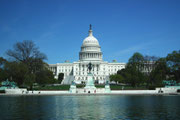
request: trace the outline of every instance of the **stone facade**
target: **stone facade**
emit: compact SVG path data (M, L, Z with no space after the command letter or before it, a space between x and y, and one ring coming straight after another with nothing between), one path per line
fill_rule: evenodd
M58 78L58 74L60 73L64 73L64 81L63 79L62 83L66 84L68 80L73 78L74 82L78 84L83 83L85 83L87 80L88 69L88 65L91 61L93 67L91 72L92 72L95 82L100 84L104 84L107 79L108 79L109 75L117 73L117 71L122 69L125 68L126 63L119 63L115 61L114 61L111 63L104 61L103 60L103 55L101 51L101 48L98 41L93 35L92 30L90 25L89 35L85 38L81 47L81 51L79 53L79 61L78 61L71 63L69 61L65 61L65 63L49 64L49 69L54 72L55 78Z

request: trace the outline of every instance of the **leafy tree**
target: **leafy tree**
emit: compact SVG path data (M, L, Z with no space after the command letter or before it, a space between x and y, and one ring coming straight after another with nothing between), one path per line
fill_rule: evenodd
M2 57L0 57L0 68L3 68L4 64L7 62L6 59L5 59Z
M125 77L126 71L126 69L120 69L122 70L118 70L117 73L118 74L123 76L124 77Z
M25 81L24 82L26 86L27 84L30 88L31 91L33 88L33 84L35 81L35 77L37 77L33 74L26 74L25 77Z
M0 81L3 81L7 79L7 74L4 69L4 65L5 65L7 61L2 57L0 57Z
M144 79L144 75L142 74L144 58L143 55L139 54L141 53L136 52L136 54L135 52L131 58L130 58L126 67L126 72L127 72L126 74L126 78L129 83L130 84L134 87L138 85L139 85L145 81L143 81Z
M144 62L143 60L144 66L145 70L146 68L146 73L149 75L151 71L155 68L155 62L158 61L159 57L151 56L144 56Z
M156 63L155 62L156 66L154 70L152 70L152 72L150 74L150 81L152 85L162 85L162 81L166 79L167 71L168 73L168 68L166 63L166 59L165 58L160 58Z
M51 84L55 83L53 72L48 70L49 69L45 69L36 73L36 82L39 84L43 85L47 84Z
M136 67L137 66L133 66L129 65L126 67L126 72L125 77L127 81L127 83L134 87L137 86L137 85L139 81L138 76L139 78L138 73L138 71Z
M113 75L110 75L110 81L113 81L117 83L124 83L124 79L121 75L117 74Z
M146 84L148 88L151 83L150 78L150 73L155 69L156 65L157 64L155 64L157 60L158 62L159 57L151 56L144 56L144 62L143 66L145 74L144 75L145 80L143 81L146 81Z
M171 78L173 79L179 82L180 82L180 50L178 51L174 51L170 54L168 54L166 58L168 67L170 68L170 73L173 77Z
M143 64L144 60L144 59L143 55L137 52L135 53L134 53L132 57L129 59L128 64L130 66L136 67L138 71L141 71L142 69Z
M7 74L8 79L13 81L17 83L18 85L22 85L24 82L25 76L28 72L28 67L23 63L18 62L14 61L15 62L8 62L5 64L4 69Z
M61 83L64 77L64 73L59 73L58 76L58 83Z

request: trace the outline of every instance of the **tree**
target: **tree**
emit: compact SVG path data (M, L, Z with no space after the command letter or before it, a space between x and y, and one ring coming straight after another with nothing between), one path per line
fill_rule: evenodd
M155 69L156 65L157 64L155 64L157 60L158 62L159 57L151 56L146 56L148 55L144 56L144 60L143 69L145 70L143 70L145 74L144 73L144 77L146 82L147 87L149 87L150 81L150 76L151 72Z
M26 86L27 84L30 88L31 91L33 88L33 84L35 81L35 77L37 77L33 74L26 74L25 77L25 81L24 82Z
M124 83L124 79L121 75L117 74L113 75L110 75L110 81L113 81L117 83Z
M7 77L8 79L13 81L17 83L19 86L23 84L25 79L25 75L28 74L28 69L27 65L26 65L23 63L18 62L14 61L12 62L6 62L5 66L4 67L5 72L7 73Z
M13 50L9 50L7 51L7 55L12 59L16 61L22 62L23 63L27 65L30 73L34 73L42 68L44 63L43 64L43 60L47 59L46 55L40 52L38 48L33 42L34 41L29 40L25 40L22 42L17 42L14 46Z
M144 69L145 69L147 74L149 75L151 71L155 68L155 62L158 61L159 57L151 56L146 56L148 55L144 56L144 62L143 60L144 65Z
M168 54L166 58L167 62L167 64L170 70L170 74L174 76L171 78L179 82L180 82L180 50L178 51L174 51L170 54Z
M5 61L7 60L2 57L0 57L0 81L3 81L7 79L7 73L5 72L4 67L7 61Z
M19 84L17 85L26 85L30 86L31 89L33 84L33 83L38 82L36 83L45 84L52 83L52 80L54 83L54 77L52 73L48 69L47 70L48 66L43 60L47 59L46 55L40 52L38 48L31 40L25 40L22 42L17 42L12 50L8 50L7 53L10 59L14 60L13 62L9 62L6 67L7 72L8 70L9 76L9 77L13 77L11 78Z
M138 71L141 71L142 69L143 64L144 60L144 59L143 55L137 52L135 53L134 53L132 57L129 59L128 64L129 65L137 68Z
M162 81L166 79L167 71L168 73L168 68L166 63L166 59L164 58L160 58L157 62L156 60L155 66L156 66L154 70L152 70L152 72L150 74L150 81L152 85L162 85Z
M138 85L139 85L145 81L143 81L144 79L144 75L142 74L144 58L143 55L139 54L141 53L136 52L136 54L135 52L131 58L130 58L126 67L126 78L129 83L130 84L134 87Z
M2 57L0 57L0 68L3 68L4 64L7 62L6 59L5 59Z
M126 69L120 69L122 70L118 70L117 73L118 74L123 76L124 77L125 77Z
M138 71L136 67L137 66L132 65L128 65L126 68L126 72L125 77L127 81L127 83L134 87L137 86L137 85L139 81L138 76L139 78L138 73Z
M64 78L64 73L59 73L58 76L58 83L61 83Z
M47 84L51 84L55 83L53 72L47 69L45 69L36 73L36 82L39 84L43 85Z

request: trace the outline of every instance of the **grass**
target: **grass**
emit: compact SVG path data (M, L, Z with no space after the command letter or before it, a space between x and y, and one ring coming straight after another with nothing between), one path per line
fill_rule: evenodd
M35 90L69 90L70 86L71 85L61 85L59 86L40 86L33 89Z
M135 87L129 86L115 85L110 85L111 90L122 90L122 87L124 87L123 91L124 90L147 90L149 89L144 86ZM71 85L61 85L59 86L43 86L45 87L40 86L33 89L35 90L69 90L70 86ZM83 88L86 86L84 84L80 84L80 85L75 86L78 88ZM95 85L96 88L103 88L106 86L104 85Z
M122 90L123 87L123 90L147 90L149 89L145 87L147 86L141 86L135 87L129 86L115 85L110 85L111 90Z
M5 93L5 90L0 90L0 93Z
M98 88L104 88L105 86L106 85L95 84L95 87ZM84 84L80 84L75 86L78 88L84 88L86 86Z
M102 85L98 84L94 86L97 88L104 88L105 86L106 85Z
M59 86L43 86L35 87L34 90L69 90L70 86L71 85L61 85ZM80 84L75 86L78 88L83 88L86 86L83 84ZM95 85L96 88L103 88L106 86L102 85Z
M84 84L80 84L75 86L78 88L84 88L86 86Z

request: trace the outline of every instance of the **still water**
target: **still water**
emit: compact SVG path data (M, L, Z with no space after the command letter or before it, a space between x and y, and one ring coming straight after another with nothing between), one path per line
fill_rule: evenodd
M0 119L3 120L59 120L63 119L68 120L74 119L81 120L169 120L180 120L180 96L133 96L127 95L129 96L117 95L104 95L97 96L93 95L89 96L85 95L83 96L0 96Z

